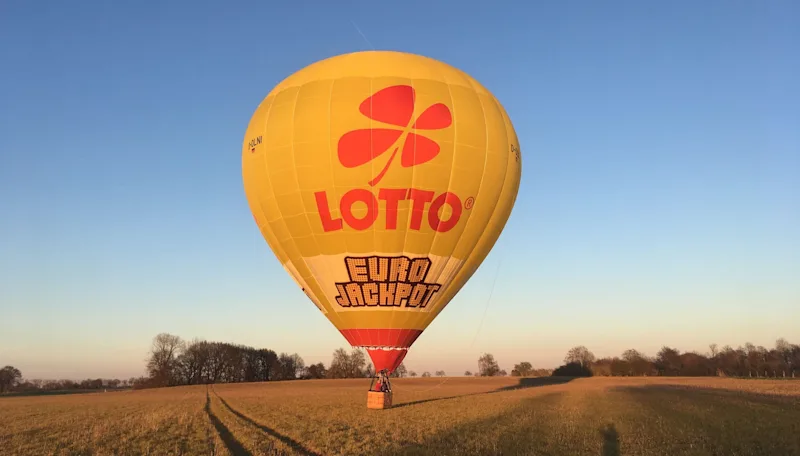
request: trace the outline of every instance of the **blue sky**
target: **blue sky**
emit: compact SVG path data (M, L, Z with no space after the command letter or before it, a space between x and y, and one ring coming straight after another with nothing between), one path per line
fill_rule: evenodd
M460 2L328 2L71 2L16 1L0 6L0 286L0 363L17 365L26 377L139 376L152 337L161 332L298 352L308 362L325 361L346 341L289 279L256 229L243 194L240 159L242 135L252 112L269 90L291 72L322 58L372 47L425 54L461 68L483 83L506 106L520 138L524 166L519 198L506 230L477 274L413 346L405 365L416 370L475 371L479 354L491 351L506 370L526 359L538 367L554 367L572 345L584 344L601 357L635 347L653 355L662 344L705 351L709 343L772 345L779 336L800 343L800 52L800 6L792 1L620 2Z

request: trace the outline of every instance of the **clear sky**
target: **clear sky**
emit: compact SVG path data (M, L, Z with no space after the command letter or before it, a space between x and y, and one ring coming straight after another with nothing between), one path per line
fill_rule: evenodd
M793 1L565 2L378 2L372 1L310 2L70 2L10 0L0 5L0 364L15 364L27 378L140 376L152 337L160 332L297 352L308 362L329 362L332 350L347 343L286 274L255 227L243 193L240 156L244 130L257 104L279 80L315 60L372 47L418 53L442 60L473 75L505 104L520 137L524 166L519 197L506 230L476 275L412 347L405 364L416 371L442 369L454 374L476 369L479 354L491 351L504 369L526 359L536 367L554 367L572 345L585 344L599 356L615 355L632 346L653 355L663 344L705 352L709 343L773 345L778 336L800 343L800 24L800 6Z

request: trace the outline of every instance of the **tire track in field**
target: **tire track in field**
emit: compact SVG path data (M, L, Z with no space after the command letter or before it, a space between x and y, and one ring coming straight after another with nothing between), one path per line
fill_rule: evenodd
M215 450L216 448L213 436L212 435L210 427L206 426L206 438L210 456L211 455L215 455ZM205 408L206 412L209 405L208 386L206 386L206 390L207 400ZM209 423L210 425L210 418Z
M282 442L296 452L304 456L324 456L308 448L301 443L288 436L284 435L269 427L263 425L259 423L252 418L237 410L230 406L212 387L212 391L222 404L226 408L233 414L250 425L260 430L266 434Z
M213 412L211 409L211 401L207 385L205 411L211 423L215 428L219 436L230 453L234 456L253 456L233 435L230 431ZM210 448L213 454L214 449L211 441L209 441Z

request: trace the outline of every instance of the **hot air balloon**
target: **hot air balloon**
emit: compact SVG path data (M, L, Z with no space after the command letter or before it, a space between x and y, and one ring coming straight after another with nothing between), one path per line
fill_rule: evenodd
M247 127L243 144L242 169L245 194L258 227L276 257L306 295L354 347L364 348L369 354L383 390L387 391L388 376L401 362L416 339L464 286L494 245L510 216L518 191L521 174L520 146L510 119L499 101L474 78L443 62L410 53L387 51L365 51L330 57L307 66L284 79L259 103Z

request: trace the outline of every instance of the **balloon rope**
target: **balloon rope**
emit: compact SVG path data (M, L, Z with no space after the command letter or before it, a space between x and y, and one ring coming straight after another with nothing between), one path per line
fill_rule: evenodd
M489 296L488 295L487 301L482 318L481 319L470 347L471 350L473 348L488 312L489 305L493 296L493 294L499 274L499 270L502 264L502 256L498 261L498 263Z
M494 278L482 317L477 328L471 344L469 348L471 351L482 328L483 323L488 313L488 309L491 302L502 262L502 257L501 255L496 268ZM445 377L445 379L433 387L423 390L415 390L404 388L399 388L401 390L414 393L419 394L431 391L440 387L448 381L451 377ZM392 389L398 389L395 385Z

